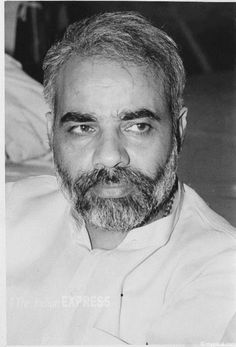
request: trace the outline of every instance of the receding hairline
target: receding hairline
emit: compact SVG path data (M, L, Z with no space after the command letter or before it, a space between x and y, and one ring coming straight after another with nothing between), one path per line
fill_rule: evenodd
M73 23L69 26L62 40L51 47L46 56L43 67L44 71L44 93L46 100L54 110L55 98L55 81L61 68L72 56L79 55L86 57L98 56L125 64L133 62L135 66L143 66L148 70L152 70L157 77L162 72L165 99L172 115L174 122L183 103L183 91L185 83L185 74L182 60L178 52L178 48L175 42L169 37L167 33L153 25L150 21L137 12L125 11L100 13Z
M164 73L161 68L157 73L157 69L149 64L145 64L137 63L133 61L127 61L123 59L117 59L100 55L83 55L74 53L70 57L60 68L56 77L54 81L55 82L54 91L54 115L58 114L57 113L57 107L56 109L57 101L58 84L62 74L65 73L65 70L72 61L73 60L78 60L78 64L86 62L92 62L96 66L97 63L101 63L114 64L122 68L127 71L132 78L132 75L129 69L134 68L138 69L147 79L152 78L153 84L157 86L156 91L162 98L165 107L168 108L168 102L166 98L165 88L164 83Z

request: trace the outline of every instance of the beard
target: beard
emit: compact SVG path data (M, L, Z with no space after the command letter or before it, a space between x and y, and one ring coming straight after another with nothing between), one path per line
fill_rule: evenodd
M62 166L54 153L54 158L57 174L62 190L69 199L72 204L73 210L76 214L82 217L86 224L93 225L111 232L127 232L137 227L144 225L157 218L160 212L164 210L166 205L172 196L176 181L176 176L178 156L177 143L174 137L170 153L164 165L159 167L154 178L152 178L131 167L120 167L95 169L89 172L81 172L76 178L72 178L67 170ZM100 197L95 193L94 189L97 185L110 183L123 184L133 188L130 194L117 198L106 198Z

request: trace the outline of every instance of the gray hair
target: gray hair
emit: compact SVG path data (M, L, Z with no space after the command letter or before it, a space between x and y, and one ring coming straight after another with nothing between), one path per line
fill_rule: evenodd
M157 76L162 78L163 82L166 101L172 116L174 127L178 115L183 103L183 93L185 82L185 71L175 43L165 32L155 27L141 15L134 12L115 12L111 13L105 13L93 16L70 25L66 31L62 40L53 45L49 50L46 55L43 66L44 72L44 95L52 110L54 109L55 98L56 80L60 70L65 63L73 56L79 56L83 58L95 56L101 57L122 62L129 62L151 69Z

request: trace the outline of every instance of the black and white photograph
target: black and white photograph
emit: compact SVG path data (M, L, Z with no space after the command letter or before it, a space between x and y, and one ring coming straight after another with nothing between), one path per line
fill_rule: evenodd
M3 247L5 263L5 345L37 346L100 345L219 346L236 346L236 73L236 2L132 1L12 1L4 1L4 39L5 139L4 144L5 180L5 243Z

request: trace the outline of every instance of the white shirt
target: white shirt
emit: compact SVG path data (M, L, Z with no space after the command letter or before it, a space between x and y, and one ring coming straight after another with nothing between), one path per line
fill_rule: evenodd
M226 330L236 311L236 246L235 229L207 206L199 196L189 187L180 185L172 213L167 217L158 220L148 225L130 231L117 248L110 250L92 249L84 223L78 224L71 215L69 203L60 192L55 178L51 176L40 176L12 183L7 186L7 221L8 327L8 344L148 344L220 342L227 331L227 336L233 336Z

